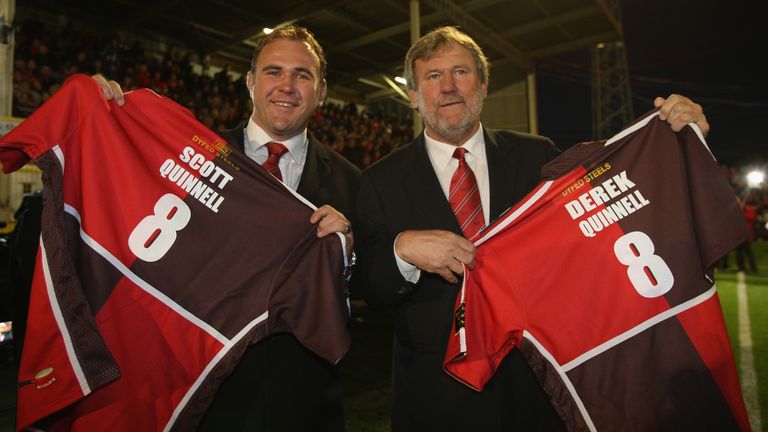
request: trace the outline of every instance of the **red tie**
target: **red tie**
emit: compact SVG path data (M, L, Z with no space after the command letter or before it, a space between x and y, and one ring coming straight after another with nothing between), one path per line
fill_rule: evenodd
M471 238L483 228L484 224L484 218L479 190L475 176L473 172L465 160L464 156L467 151L463 148L457 148L452 157L458 159L458 166L451 180L449 195L448 200L451 207L464 234L467 238Z
M281 157L287 150L286 146L281 143L274 142L270 142L266 144L268 151L268 159L260 165L276 178L281 181L283 180L279 167L279 161Z

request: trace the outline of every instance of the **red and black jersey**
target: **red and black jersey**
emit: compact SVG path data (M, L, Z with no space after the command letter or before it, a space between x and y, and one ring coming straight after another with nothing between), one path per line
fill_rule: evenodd
M42 168L45 187L41 242L31 300L28 329L19 376L17 427L21 429L67 407L56 424L77 430L164 430L193 428L223 378L229 374L248 345L276 332L292 332L303 345L330 362L337 362L349 347L341 235L317 239L316 227L308 222L314 208L239 151L233 151L181 106L146 89L128 93L124 107L105 101L95 81L81 75L70 78L54 97L0 141L0 160L6 173L20 167L31 158Z
M749 426L730 345L710 269L716 260L743 241L747 234L732 189L723 178L697 127L691 126L676 134L654 112L607 142L579 144L543 168L544 177L552 180L543 182L521 202L476 237L477 255L474 269L467 271L456 305L455 326L443 364L447 372L470 387L480 391L513 346L521 350L570 430L749 430Z

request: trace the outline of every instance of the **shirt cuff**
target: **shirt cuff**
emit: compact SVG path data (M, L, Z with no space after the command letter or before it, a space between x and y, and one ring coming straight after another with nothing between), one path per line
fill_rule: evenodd
M393 253L395 257L398 268L401 274L407 282L414 283L418 282L421 275L421 270L417 267L405 261L398 256L395 247L397 240L402 233L400 233L396 238L393 244Z

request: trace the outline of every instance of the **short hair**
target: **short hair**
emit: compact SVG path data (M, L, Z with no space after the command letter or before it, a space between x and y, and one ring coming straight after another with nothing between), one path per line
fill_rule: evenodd
M411 46L406 55L404 65L404 73L408 88L412 90L417 89L414 73L416 59L428 59L436 55L442 49L451 43L456 43L469 51L474 59L478 71L480 76L481 83L487 83L489 80L489 73L490 65L487 58L480 47L471 37L452 26L444 26L433 30L422 37Z
M262 49L268 44L279 39L284 39L307 43L311 51L318 57L319 63L319 69L320 79L326 79L327 62L322 48L316 39L313 33L306 28L298 25L291 24L277 28L260 39L254 51L251 63L251 71L255 71L257 60Z

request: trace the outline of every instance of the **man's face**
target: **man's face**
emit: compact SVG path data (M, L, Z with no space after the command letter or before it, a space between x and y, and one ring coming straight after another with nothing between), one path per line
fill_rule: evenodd
M411 106L418 109L425 123L427 132L432 138L458 146L462 144L477 131L484 98L487 94L487 83L482 83L474 59L469 51L457 44L450 43L431 58L415 60L414 68L415 90L409 90Z
M254 70L248 72L247 83L254 106L252 119L276 141L286 140L302 132L307 126L309 119L326 94L326 81L320 77L319 60L306 43L285 39L277 39L264 46L258 56Z

